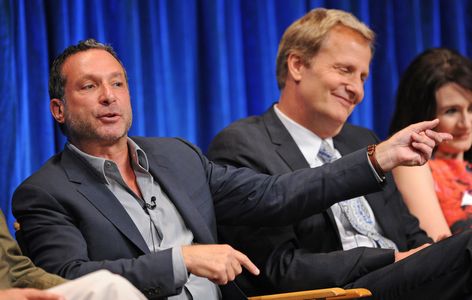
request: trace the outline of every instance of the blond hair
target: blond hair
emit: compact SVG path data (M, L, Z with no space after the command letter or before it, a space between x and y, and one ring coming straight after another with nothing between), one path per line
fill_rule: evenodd
M320 48L322 43L332 28L338 25L341 25L352 29L360 33L365 39L369 41L372 52L375 34L368 26L361 22L353 14L340 10L319 8L312 10L304 16L290 25L284 33L280 42L276 62L276 74L278 86L281 91L284 87L288 71L287 60L289 54L296 52L301 58L303 63L308 67L310 59L316 55Z

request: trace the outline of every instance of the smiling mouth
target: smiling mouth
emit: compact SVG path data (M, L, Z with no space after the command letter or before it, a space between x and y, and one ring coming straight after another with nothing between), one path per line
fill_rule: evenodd
M472 133L470 132L466 133L457 135L454 135L454 139L457 140L465 140L469 139Z
M335 94L332 95L339 100L340 100L341 103L346 106L350 107L354 105L355 104L354 101L350 100L349 99L339 95Z

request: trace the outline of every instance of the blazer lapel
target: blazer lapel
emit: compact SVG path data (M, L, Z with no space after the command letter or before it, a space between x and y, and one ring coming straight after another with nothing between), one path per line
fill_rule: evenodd
M196 241L200 243L216 243L216 232L212 233L206 221L198 211L185 191L185 186L180 185L178 177L173 173L171 168L165 164L165 158L162 156L151 151L146 151L149 158L150 172L157 180L163 190L177 209L188 227L192 232Z
M277 150L278 153L291 169L292 171L310 167L303 155L288 131L277 116L273 107L264 114L263 118L272 141L274 144L279 146ZM322 213L326 213L333 226L336 226L332 210L328 209ZM340 237L337 231L338 240L340 243Z
M273 105L270 110L263 115L263 119L272 143L277 146L276 150L279 155L282 159L289 167L293 171L299 169L308 168L309 165L293 139L288 131L275 113Z
M66 148L63 153L62 161L61 162L68 176L70 181L77 184L77 191L102 213L105 218L115 225L117 229L133 243L144 253L150 252L146 244L139 231L130 217L117 198L113 194L100 180L78 156Z

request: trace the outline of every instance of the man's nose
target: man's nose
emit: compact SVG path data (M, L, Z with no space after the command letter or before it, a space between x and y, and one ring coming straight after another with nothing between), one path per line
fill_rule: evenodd
M360 80L353 80L346 85L346 89L347 91L350 95L351 99L355 100L356 103L360 102L362 100L364 93L364 85L363 81L359 79Z
M100 102L103 103L110 103L116 101L116 96L111 85L105 84L103 84L101 89Z

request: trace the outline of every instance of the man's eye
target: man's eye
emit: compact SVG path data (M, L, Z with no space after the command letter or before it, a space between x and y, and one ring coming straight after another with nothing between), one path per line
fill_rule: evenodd
M350 69L346 67L338 67L338 70L344 73L349 73L350 71Z
M94 85L92 84L87 84L83 86L82 85L82 90L90 90L94 88Z
M116 87L122 87L123 86L123 82L114 82L112 85Z

